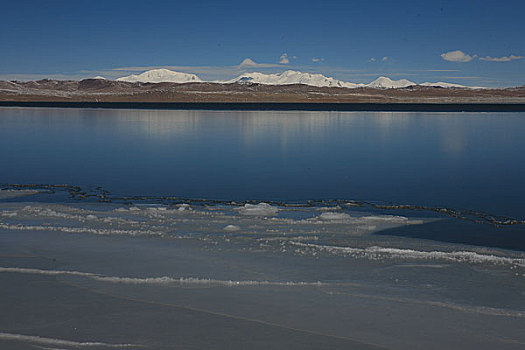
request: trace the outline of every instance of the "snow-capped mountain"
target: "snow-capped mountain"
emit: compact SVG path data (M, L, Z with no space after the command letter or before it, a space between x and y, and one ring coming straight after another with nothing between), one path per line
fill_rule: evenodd
M354 87L364 86L364 84L358 84L340 81L331 77L327 77L321 74L315 74L299 72L297 71L289 70L279 74L267 74L255 72L245 73L231 80L222 82L223 83L256 83L266 85L281 85L302 84L320 87L335 87L356 88Z
M346 82L319 74L306 73L292 70L288 70L284 72L276 74L267 74L256 72L251 72L245 73L233 79L225 81L212 81L216 83L253 83L267 85L283 85L302 84L319 87L335 87L352 88L365 87L382 89L401 88L420 85L420 86L450 88L468 88L479 89L482 87L470 87L458 84L442 82L431 83L427 82L420 84L415 83L406 79L395 80L382 76L367 84L359 83ZM153 69L137 75L132 75L116 79L117 81L158 83L163 82L183 83L194 82L203 82L197 75L193 74L172 71L167 69ZM93 79L105 79L102 77L96 77Z
M406 79L394 80L391 79L387 77L382 76L368 84L366 84L367 87L384 89L389 88L402 88L410 86L417 85L417 84L413 82Z
M137 75L132 75L116 79L117 81L134 82L154 83L167 82L179 83L198 82L203 82L197 75L179 72L172 71L167 69L153 69Z

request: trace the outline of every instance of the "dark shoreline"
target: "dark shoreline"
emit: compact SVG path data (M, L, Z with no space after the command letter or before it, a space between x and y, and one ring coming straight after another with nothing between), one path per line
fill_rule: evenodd
M222 102L203 102L199 103L191 102L60 102L38 101L0 101L0 107L23 107L46 108L93 108L116 109L146 109L169 110L234 110L257 111L351 111L404 112L525 112L525 104L521 103L498 104L494 103L272 103L258 102L254 103Z

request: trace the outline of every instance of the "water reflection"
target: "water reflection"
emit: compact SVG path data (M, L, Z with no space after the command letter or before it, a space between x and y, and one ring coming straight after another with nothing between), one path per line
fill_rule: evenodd
M379 200L472 208L510 215L525 212L520 200L525 194L522 180L525 176L525 157L522 152L525 147L525 117L523 113L450 113L278 112L186 111L1 108L0 113L0 160L3 167L0 182L45 183L64 183L103 186L122 193L169 194L185 196L230 199L266 198L275 199L349 198Z

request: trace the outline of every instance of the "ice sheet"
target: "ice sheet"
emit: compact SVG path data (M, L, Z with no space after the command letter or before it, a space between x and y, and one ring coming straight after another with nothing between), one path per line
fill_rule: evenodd
M199 347L227 348L233 339L244 339L249 348L271 347L275 343L246 340L240 329L257 338L270 334L287 348L319 348L331 343L330 348L401 349L420 347L437 350L443 348L518 349L525 339L519 330L525 325L525 254L517 251L452 244L375 234L385 229L417 227L440 218L369 212L359 207L324 206L320 208L297 205L219 203L215 204L178 203L173 205L146 203L125 204L111 203L0 203L0 278L7 289L0 291L3 309L12 310L0 317L0 341L63 348L88 347L84 343L99 344L93 348L136 346L168 350L175 339L195 347L195 336L206 340L212 326L219 331L213 338L220 346L208 342ZM64 316L84 333L64 331ZM198 328L188 316L187 312L198 314ZM109 330L116 324L126 326L114 335ZM146 324L157 325L160 319L164 320L161 330ZM91 305L105 305L101 311Z

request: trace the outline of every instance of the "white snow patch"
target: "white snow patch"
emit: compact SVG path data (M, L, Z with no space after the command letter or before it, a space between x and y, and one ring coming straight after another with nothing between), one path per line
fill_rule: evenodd
M279 210L279 209L267 203L262 202L260 203L255 205L251 204L245 204L243 207L235 209L238 210L242 215L255 216L272 216L276 214Z
M185 211L192 210L191 206L189 204L183 203L184 204L179 204L177 205L178 209L178 211Z
M422 86L435 87L450 88L454 88L473 89L485 89L485 87L478 87L474 86L472 87L453 83L441 82L425 82L418 85Z
M169 82L178 83L199 82L203 82L197 75L179 72L172 71L167 69L154 69L142 73L138 75L132 75L116 79L117 81L132 82L154 83Z
M410 86L417 85L417 84L413 82L406 79L394 80L391 79L387 77L381 76L375 80L370 83L366 85L367 87L383 89L390 88L402 88Z

